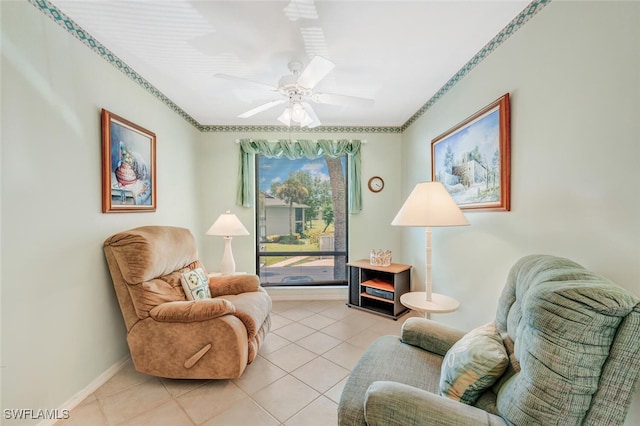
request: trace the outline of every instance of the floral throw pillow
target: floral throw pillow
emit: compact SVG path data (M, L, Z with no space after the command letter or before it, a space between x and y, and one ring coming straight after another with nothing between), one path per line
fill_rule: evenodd
M494 383L504 372L508 364L508 357L501 337L497 331L494 323L489 323L468 333L451 347L444 357L441 369L441 375L439 385L440 394L449 398L472 406L482 393Z
M182 286L188 300L200 300L212 297L211 296L208 284L208 279L202 268L196 268L182 274L181 279Z

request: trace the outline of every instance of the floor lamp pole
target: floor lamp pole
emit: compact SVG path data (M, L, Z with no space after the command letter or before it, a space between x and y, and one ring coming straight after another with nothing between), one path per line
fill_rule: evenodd
M426 301L432 301L432 266L431 262L432 254L432 232L431 227L427 226L426 229L426 291Z

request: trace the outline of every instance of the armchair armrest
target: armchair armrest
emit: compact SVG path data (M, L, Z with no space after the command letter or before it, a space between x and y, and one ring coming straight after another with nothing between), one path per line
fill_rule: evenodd
M203 321L229 314L234 314L236 310L234 305L230 301L223 299L206 299L197 301L176 301L163 303L155 307L150 310L150 317L157 321L166 322L186 322Z
M367 391L364 404L365 418L368 426L410 426L449 425L453 426L462 425L471 425L506 426L507 424L501 417L488 413L481 409L461 403L452 400L411 386L395 382L385 381L376 381L370 385Z
M465 333L460 330L437 322L422 318L413 317L406 320L402 327L401 336L401 341L410 345L419 347L429 352L444 356L453 344L463 337Z
M254 292L259 290L260 286L260 281L258 275L248 274L242 274L240 275L221 275L223 276L211 275L208 276L209 282L209 288L211 293L211 297L215 297L229 295L235 295L247 292Z

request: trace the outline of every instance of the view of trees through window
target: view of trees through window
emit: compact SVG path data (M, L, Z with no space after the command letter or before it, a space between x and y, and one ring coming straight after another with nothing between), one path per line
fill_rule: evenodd
M304 158L292 160L285 158L269 158L257 154L256 161L257 249L257 271L264 286L346 284L347 238L347 156L335 158L323 157L312 160Z

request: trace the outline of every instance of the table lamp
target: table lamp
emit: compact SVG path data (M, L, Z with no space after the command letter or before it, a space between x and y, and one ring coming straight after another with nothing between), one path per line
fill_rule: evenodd
M440 182L425 182L417 184L391 223L392 226L426 227L426 302L432 302L431 259L431 227L437 227L469 225L468 221L449 193Z
M224 275L230 275L235 273L235 263L232 252L231 245L232 236L240 236L249 235L248 231L242 224L236 216L229 211L227 211L220 215L206 233L207 235L224 236L225 247L221 265L221 273Z

